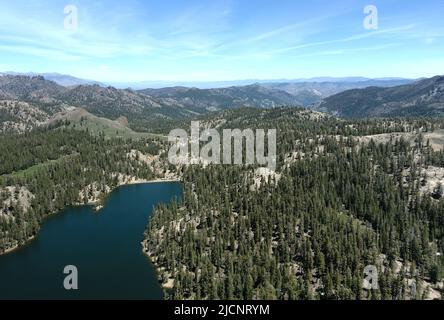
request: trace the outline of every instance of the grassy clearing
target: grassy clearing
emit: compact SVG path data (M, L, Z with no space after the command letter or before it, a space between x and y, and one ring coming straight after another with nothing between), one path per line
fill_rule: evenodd
M86 130L94 135L98 135L102 133L109 138L121 138L125 139L129 138L134 139L142 139L146 138L155 139L166 139L166 137L159 134L155 134L142 132L136 132L131 129L127 127L121 126L112 126L108 123L101 120L101 118L95 119L88 118L79 122L73 122L64 127L66 127L78 130Z
M25 169L15 172L3 175L0 177L7 178L24 178L24 177L32 175L36 173L40 170L44 168L50 167L52 165L59 163L61 163L71 158L76 156L78 154L74 154L70 155L66 155L54 160L49 160L45 162L37 164Z
M128 139L126 138L137 139L150 138L165 139L163 135L141 132L136 132L127 126L127 119L122 117L116 120L112 120L94 115L81 108L74 108L76 109L67 110L57 114L47 123L50 124L64 123L63 128L71 128L77 130L85 130L94 135L104 134L108 138L119 138Z

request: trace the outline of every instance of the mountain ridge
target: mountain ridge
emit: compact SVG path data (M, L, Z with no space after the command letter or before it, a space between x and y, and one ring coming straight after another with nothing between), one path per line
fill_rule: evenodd
M276 84L271 86L258 83L244 86L234 86L223 88L206 89L183 87L172 87L157 89L134 90L130 89L120 89L110 86L105 87L97 84L83 84L65 87L40 75L33 76L15 75L0 76L0 120L7 123L1 127L2 131L11 130L25 131L47 120L56 113L73 108L82 108L96 116L111 119L115 119L123 116L127 119L129 128L136 131L151 131L165 125L165 121L185 120L212 112L247 107L270 109L282 106L307 107L345 117L403 116L414 115L435 115L443 113L444 77L440 76L394 87L379 87L371 86L361 89L351 89L326 97L330 90L338 90L338 86L347 86L351 84L315 83L311 84L303 83L289 86ZM384 80L383 84L402 82L406 80ZM370 83L364 81L359 84L365 86Z
M96 116L114 119L124 115L128 120L129 125L133 130L146 131L159 124L159 120L166 120L185 119L197 115L219 110L249 106L263 108L271 108L283 105L292 105L297 103L295 97L281 90L271 89L256 85L218 89L202 89L192 88L180 89L178 94L175 89L171 89L165 94L151 90L136 91L131 89L118 89L111 86L104 87L97 84L65 87L46 79L42 76L5 75L0 77L0 100L11 100L25 102L32 106L32 110L35 114L35 109L42 111L45 115L38 120L46 120L56 113L66 110L72 107L83 108ZM11 109L6 107L1 111L6 115L2 118L11 118ZM16 118L12 120L23 121L23 118ZM185 91L185 95L180 93Z
M435 116L444 114L444 76L437 76L430 78L421 80L414 83L399 86L384 88L371 86L363 89L356 89L348 90L326 98L316 107L317 110L332 113L341 117L351 118L374 117L407 116Z

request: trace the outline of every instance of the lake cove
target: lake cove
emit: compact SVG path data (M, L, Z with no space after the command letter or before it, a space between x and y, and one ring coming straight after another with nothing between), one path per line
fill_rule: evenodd
M182 198L182 185L176 181L125 186L118 188L110 194L99 214L95 213L92 206L69 207L45 220L37 237L21 248L0 257L0 299L162 299L163 295L154 267L142 251L141 243L146 226L154 206L161 202L167 203L176 198ZM78 290L65 290L64 281L69 273L63 273L68 265L77 268Z

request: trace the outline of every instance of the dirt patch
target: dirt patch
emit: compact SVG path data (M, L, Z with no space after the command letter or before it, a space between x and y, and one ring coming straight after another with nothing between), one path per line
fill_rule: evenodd
M444 150L444 129L439 129L441 130L436 130L433 132L424 134L424 139L425 141L429 140L430 141L430 145L434 151L439 151Z
M383 143L383 144L387 143L391 141L396 141L401 139L402 137L405 141L409 141L412 146L414 145L415 137L416 139L418 135L414 133L406 133L400 132L402 133L390 133L378 134L374 135L360 136L355 138L358 142L368 144L372 140L376 143Z
M251 184L250 190L254 191L260 188L263 181L265 181L265 183L273 183L277 184L281 178L281 174L277 173L274 171L270 169L265 167L260 167L262 168L257 168L254 172L254 182L252 186Z
M424 180L425 185L420 188L420 191L424 193L432 193L437 187L440 182L444 187L444 168L431 166L429 166L426 168L421 170L421 175L425 177L425 182Z

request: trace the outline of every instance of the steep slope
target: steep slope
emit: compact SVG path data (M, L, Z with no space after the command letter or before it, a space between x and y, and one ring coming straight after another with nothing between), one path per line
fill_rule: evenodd
M40 101L48 103L58 95L66 91L66 88L55 83L55 82L44 79L42 76L34 76L30 77L26 76L16 76L8 75L0 77L0 100L9 99L31 101Z
M319 110L329 112L344 117L374 117L397 116L434 116L444 114L444 76L437 76L432 78L426 79L410 84L388 88L374 87L350 90L334 95L325 99L318 107Z
M25 102L14 100L0 100L0 133L11 133L15 132L22 133L42 124L49 119L50 115L44 111L33 105Z
M60 93L64 92L65 88L51 81L46 80L40 76L31 77L7 75L0 77L0 132L24 132L42 124L50 118L54 113L59 112L65 109L66 105L62 103L56 98Z

